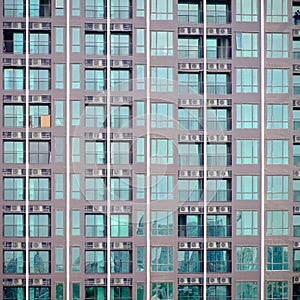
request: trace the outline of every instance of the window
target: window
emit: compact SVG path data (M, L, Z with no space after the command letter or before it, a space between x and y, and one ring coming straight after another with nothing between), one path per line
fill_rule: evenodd
M200 180L195 180L191 179L189 180L178 180L178 193L179 201L182 202L197 202L201 201L202 195L201 184Z
M111 221L110 227L111 225L111 236L114 237L127 237L131 236L131 228L130 215L124 214L112 214L111 216L110 223Z
M80 38L81 40L80 33L80 28L71 28L72 38L72 48L71 48L73 53L80 52Z
M267 282L267 300L271 300L282 299L287 300L289 299L288 286L288 282L286 281L271 281Z
M30 33L30 54L49 54L50 52L50 41L49 39L50 37L48 33Z
M34 200L41 201L50 200L50 194L51 196L50 189L51 191L50 179L48 178L36 178L30 177L29 180L29 200L32 201L36 201Z
M111 70L111 90L114 91L129 91L132 89L130 79L130 71L128 70Z
M201 299L201 290L200 286L194 285L178 285L178 300L198 299Z
M178 73L178 88L179 94L198 94L202 92L202 84L200 81L200 74L198 73Z
M137 28L136 31L136 53L139 54L145 53L145 29Z
M178 273L194 273L201 272L202 266L201 267L202 260L201 256L200 251L195 251L189 250L191 251L178 251Z
M131 125L131 114L130 107L128 106L113 106L111 109L111 127L114 128L129 128Z
M278 1L274 0L267 0L267 2L266 6L267 12L266 21L269 22L288 22L288 0L283 0L278 3Z
M145 230L144 229L145 226L144 221L144 211L136 211L136 216L137 220L136 225L136 235L140 235L140 236L145 234Z
M267 270L288 270L288 247L286 246L268 246L267 249Z
M45 214L31 214L29 217L30 227L29 229L30 233L30 237L50 237L50 228L51 228L50 224L50 219L49 215Z
M136 3L136 17L144 17L145 13L145 7L144 0L138 0Z
M298 39L293 39L292 44L293 42L293 59L298 60L300 59L300 40Z
M136 65L136 80L135 84L136 90L144 90L145 88L145 65ZM135 104L138 106L138 103ZM139 103L141 103L140 101Z
M24 73L24 69L20 68L21 69L15 68L4 68L3 73L3 86L4 90L23 90L25 87Z
M25 228L24 227L24 215L20 214L4 214L3 217L3 233L4 237L23 237Z
M64 101L60 100L56 100L55 103L55 125L58 126L63 126L64 124Z
M145 259L144 255L145 249L144 247L136 247L136 257L137 267L136 271L139 272L143 272L145 269Z
M72 199L80 199L81 190L80 189L80 174L73 174L71 175L72 177Z
M105 146L104 142L86 142L85 145L85 163L88 164L104 164L105 162Z
M88 128L94 127L95 128L104 128L105 126L105 122L106 118L105 113L105 107L101 105L101 106L92 105L88 105L86 106L85 107L85 126Z
M89 70L85 70L85 90L90 91L102 91L105 89L104 76L104 72L103 70L99 70L87 69Z
M151 127L154 128L173 128L174 117L173 112L173 104L161 103L151 103Z
M72 16L80 16L80 0L72 0Z
M230 47L231 42L228 38L224 37L210 37L208 38L207 39L206 50L207 58L210 59L230 59L232 55L231 54L231 45Z
M81 73L81 65L79 64L71 64L71 81L72 79L71 88L74 89L80 89L81 81L81 77L80 79ZM85 79L86 87L90 81L92 81L93 80L87 77L89 76L86 75ZM92 70L86 70L86 73L91 73L94 75L93 71L94 72L96 71ZM86 90L88 90L87 87ZM91 90L93 90L92 88ZM99 71L100 73L100 70Z
M85 36L85 54L88 55L104 55L105 53L104 36L103 34L91 33L86 33Z
M156 31L152 31L151 34L151 55L154 56L173 56L173 47L174 49L173 42L173 32Z
M55 146L55 154L54 159L55 157L55 162L64 162L65 158L65 138L63 137L56 137L54 138Z
M267 211L267 235L271 236L280 235L288 235L289 228L288 227L288 211Z
M258 200L258 176L248 175L245 175L241 176L236 176L236 200Z
M64 270L64 248L62 247L55 247L55 272L63 272Z
M58 89L63 89L64 87L64 64L56 64L55 67L55 88Z
M72 213L72 235L75 236L79 236L81 231L80 224L81 223L80 218L80 211L78 210L73 210Z
M286 104L268 104L267 107L267 128L270 129L287 129L288 127L288 123L289 119L288 118L288 105Z
M154 272L172 272L173 270L173 248L171 247L152 247L151 250L151 271Z
M231 92L230 82L229 81L228 74L216 74L208 73L207 76L207 93L210 94L230 94Z
M49 299L51 296L50 291L50 287L29 287L29 294L30 300L45 299ZM44 298L41 298L42 297Z
M288 164L288 140L267 140L267 164Z
M236 57L258 57L258 34L256 33L243 33L239 32L237 33L236 34Z
M110 293L111 295L111 300L115 300L130 299L131 297L131 287L111 287Z
M300 201L300 180L293 180L293 201Z
M64 174L55 174L55 199L64 199L65 194L64 187L65 189L64 182Z
M104 215L100 214L86 214L85 217L85 236L88 237L104 237L105 235L105 222Z
M112 34L111 37L111 46L110 44L111 50L111 55L117 55L121 56L123 55L127 55L127 56L132 54L131 51L131 46L130 35L126 34Z
M267 57L270 58L287 58L288 56L288 42L289 36L288 34L276 33L267 33Z
M23 54L25 52L24 47L25 47L24 38L24 32L15 32L11 30L3 30L3 53Z
M173 79L174 81L173 75L174 71L173 68L169 67L151 67L151 91L154 92L173 92L173 83L174 85Z
M208 3L206 6L207 14L207 23L216 24L225 24L230 22L228 21L231 21L228 17L230 13L228 10L228 5L226 4L212 4Z
M114 164L127 164L131 163L131 159L130 150L131 146L129 142L112 142L111 145L111 163Z
M236 3L236 21L239 22L257 22L258 20L258 0L237 0Z
M55 52L59 53L64 52L64 28L62 27L55 27Z
M85 298L83 299L90 300L101 299L105 299L105 289L104 287L94 286L85 286Z
M157 298L158 299L171 300L175 299L173 297L173 283L163 282L165 283L160 282L156 282L151 284L151 288L152 288L151 294L153 299Z
M130 182L129 178L111 178L111 200L122 201L128 201L132 200L131 197L131 191Z
M219 179L213 180L214 179L210 179L208 180L207 181L207 187L206 185L207 193L207 198L208 202L216 202L214 201L220 202L224 202L231 201L231 189L228 180Z
M207 111L207 129L210 130L216 130L221 131L230 130L231 128L231 118L230 111L227 109L223 109L217 108L219 109L212 108L208 108Z
M178 111L178 121L179 129L184 130L200 130L202 127L201 120L202 122L202 117L200 109L188 108L179 108Z
M162 139L152 139L151 142L151 163L158 164L173 164L174 162L174 144L172 140Z
M43 117L49 117L50 119L50 107L47 105L30 105L30 112L29 126L34 128L35 127L50 127L50 121L49 119L49 124L42 124L47 122L43 122Z
M236 270L239 271L257 271L258 269L258 247L248 246L240 246L236 248Z
M30 3L30 17L50 17L51 15L51 10L50 1L48 0L40 1L42 0L31 0Z
M258 128L258 105L256 104L237 104L236 107L236 128L240 129L253 128Z
M30 251L30 262L29 266L30 268L30 274L49 274L50 272L50 260L51 262L50 256L50 252L48 251Z
M30 69L29 72L29 77L30 75L29 82L29 89L32 90L46 91L50 89L50 71L46 69Z
M72 272L80 272L80 247L72 247ZM79 295L78 293L78 297L76 298L73 297L74 300L80 299ZM74 289L74 285L73 284L73 289ZM73 296L74 294L74 290L73 291ZM78 287L79 289L79 285L78 283ZM79 291L77 292L79 293Z
M85 0L85 17L88 18L96 18L103 19L105 10L104 1L102 0Z
M225 250L210 250L208 251L207 252L207 272L219 272L221 273L226 272L230 272L231 270L231 260L229 251Z
M152 0L151 3L151 20L173 20L173 1L171 0Z
M231 165L231 151L228 144L207 144L207 165L210 166L224 166Z
M29 158L30 164L49 164L50 160L51 151L49 142L30 142L29 145L29 149L30 153L29 154Z
M173 200L174 198L173 192L174 190L174 177L169 175L154 175L152 176L151 177L151 200Z
M236 140L236 164L258 164L258 140Z
M288 200L288 176L267 176L267 200Z
M3 126L6 127L23 127L25 118L24 117L24 106L22 105L4 105L3 110Z
M4 250L3 253L3 273L6 274L21 274L25 272L25 266L24 261L25 263L24 256L24 251L18 251Z
M182 3L178 3L178 22L181 23L199 23L200 21L201 16L200 13L200 5L197 3L188 3L184 2Z
M231 227L229 223L229 217L225 215L207 215L207 236L210 237L222 237L231 236Z
M286 69L267 69L267 93L288 93L288 70Z
M237 68L236 71L236 92L239 93L257 93L258 91L258 69L250 68Z
M300 93L300 76L298 75L294 75L293 73L293 95L299 95Z
M112 0L111 3L111 18L114 19L130 19L131 17L131 10L130 1L128 0Z
M98 251L100 250L96 251L85 251L85 273L88 274L106 273L105 266L105 252L103 251ZM92 299L94 298L90 298L88 299Z
M111 251L111 273L132 273L132 258L131 251ZM121 298L119 299L123 299L125 298Z
M293 236L300 236L300 215L293 215Z
M201 231L201 224L200 217L199 215L183 214L179 214L178 219L178 236L181 237L200 237Z
M172 236L174 233L174 218L173 214L169 211L152 211L151 224L152 236Z
M22 178L3 178L3 200L6 201L20 201L25 200L25 179L21 177Z
M293 130L298 130L296 131L300 130L300 110L293 110Z
M17 299L24 300L25 298L25 287L3 287L3 296L5 300L12 299Z
M136 147L136 152L135 156L136 162L140 163L144 162L145 154L145 138L137 138L136 140L135 149Z
M20 164L24 163L24 142L15 142L17 141L12 142L4 141L3 144L3 163L8 164Z
M246 282L237 282L236 285L236 300L258 300L258 282L254 281L253 282L249 281L244 281Z
M64 234L64 211L62 210L56 210L55 213L55 235L58 236L63 236Z
M85 200L88 201L103 201L105 198L105 183L104 178L85 178Z
M199 143L197 144L178 144L178 148L179 164L181 166L200 166L202 159L201 147Z
M256 211L237 211L236 216L236 235L251 236L257 236L258 234L258 212Z
M136 199L139 200L144 200L145 198L145 175L143 174L136 174Z
M201 50L200 52L201 46L201 40L198 38L178 38L178 58L189 59L196 59L201 58Z
M299 272L300 270L300 250L293 250L293 272Z
M25 8L23 0L4 0L4 16L7 17L11 17L20 18L24 17L24 8Z
M80 137L71 137L71 148L72 152L71 155L71 159L72 163L79 162L80 162Z
M298 144L293 144L293 165L296 166L300 166L300 145Z

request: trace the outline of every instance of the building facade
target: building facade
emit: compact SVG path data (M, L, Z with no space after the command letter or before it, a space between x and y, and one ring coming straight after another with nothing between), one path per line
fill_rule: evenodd
M300 299L300 204L300 93L300 18L295 13L300 7L300 1L276 0L81 0L2 0L1 4L1 85L1 178L0 183L2 212L0 216L1 240L0 299L9 300L37 299L138 300L162 299L183 300Z

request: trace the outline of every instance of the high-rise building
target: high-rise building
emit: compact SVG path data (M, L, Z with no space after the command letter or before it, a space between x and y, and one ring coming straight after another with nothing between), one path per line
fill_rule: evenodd
M9 300L83 299L90 300L185 300L300 299L300 191L300 23L300 0L27 0L2 0L1 5L1 24L0 113L1 117L0 176L1 204L0 299Z

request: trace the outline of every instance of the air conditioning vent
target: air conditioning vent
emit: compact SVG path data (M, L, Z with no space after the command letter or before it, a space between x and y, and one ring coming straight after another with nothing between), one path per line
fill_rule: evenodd
M221 206L223 207L219 207L219 212L224 213L229 213L229 207Z
M94 30L98 30L102 31L103 29L103 24L93 24L92 29Z
M12 96L12 101L15 102L22 102L22 96L18 96L20 95L16 96Z
M299 213L300 211L300 207L293 207L293 210L295 213Z
M230 284L230 279L228 278L220 278L220 283L223 284Z
M293 245L294 248L300 248L300 242L294 242Z
M200 29L198 28L190 28L190 34L195 34L199 35L200 33Z
M12 248L15 249L22 249L22 243L20 242L13 242L12 244Z
M207 244L207 248L210 249L214 249L219 248L217 246L217 242L210 242Z
M209 28L208 30L207 28L207 34L210 35L217 35L217 29L213 28Z
M103 248L103 243L99 242L94 242L93 245L93 247L91 248L96 249L103 249L104 247Z
M209 206L207 208L207 212L210 213L217 213L217 207Z
M189 172L187 171L179 171L179 177L188 177L189 176Z
M43 249L43 246L41 242L36 242L32 243L32 249Z
M187 242L180 242L179 244L179 248L184 249L190 248L189 247Z
M179 65L179 69L182 70L186 70L190 68L189 65L189 63L180 63Z
M209 178L219 177L218 176L218 172L216 171L211 171L213 170L209 171L208 172L207 174Z
M179 34L188 34L189 33L189 29L187 28L180 28L179 30Z
M43 279L33 279L33 285L43 285Z
M180 278L179 281L180 284L187 284L188 283L188 279L186 278Z
M33 23L32 26L33 29L42 29L43 27L42 23Z
M179 212L184 213L188 213L189 211L189 207L180 207L179 210Z
M98 278L94 279L94 284L97 285L104 285L105 281L104 283L104 278Z
M298 284L300 283L300 277L293 277L293 283Z
M220 244L220 248L224 249L228 249L229 247L229 243L227 242L220 242L219 246Z
M22 169L12 169L12 175L17 176L21 176L22 174Z
M124 28L123 24L113 24L112 26L112 30L119 31L123 31L124 29Z
M36 95L34 96L32 96L32 101L35 102L42 102L42 96Z
M194 70L200 70L201 69L201 65L198 63L192 63L191 65L191 69Z
M208 105L211 106L217 106L218 104L218 100L216 99L209 99L208 101Z
M218 30L218 33L222 35L228 35L229 33L228 29L226 28L222 28Z
M208 283L210 284L214 284L218 283L218 278L214 278L210 277L212 278L208 278Z
M21 286L23 283L22 279L20 279L14 278L12 281L12 285L17 286Z

